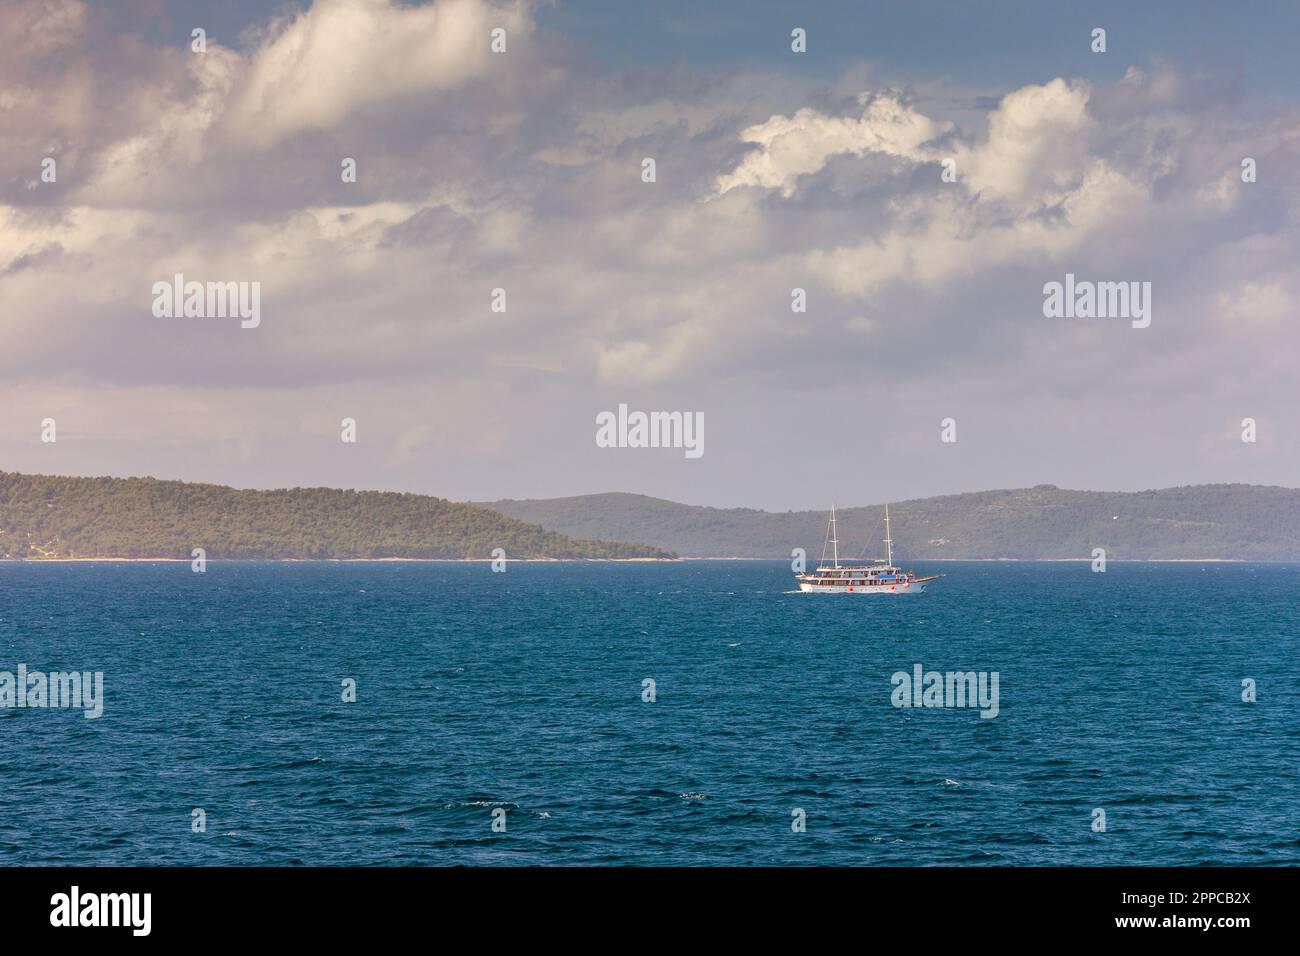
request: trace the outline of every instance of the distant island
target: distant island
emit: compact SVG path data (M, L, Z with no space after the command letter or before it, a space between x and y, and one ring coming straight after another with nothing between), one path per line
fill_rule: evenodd
M1052 485L941 496L889 503L899 560L970 559L1066 560L1090 558L1093 548L1103 547L1111 560L1197 560L1300 561L1300 489L1236 484L1215 484L1126 493L1065 490ZM829 506L812 511L784 512L692 506L635 494L609 493L554 499L493 501L482 506L574 536L636 541L674 551L684 557L789 558L792 548L803 547L813 562L821 555ZM841 556L883 556L882 505L844 508L838 510Z
M508 560L579 559L601 560L670 559L676 556L656 547L605 541L579 540L497 512L424 495L315 488L262 491L144 478L83 478L0 473L0 558L39 560L110 558L133 559L190 559L193 548L204 548L208 559L312 560L401 559L491 559L493 549L502 548Z
M677 558L789 559L793 548L803 548L811 562L820 557L827 521L826 509L781 512L686 505L636 494L610 493L563 498L464 503L418 494L309 488L262 491L148 478L62 477L0 472L0 558L11 560L189 559L195 547L214 560L489 560L498 547L512 560L671 560ZM1050 485L890 502L899 561L1003 559L1042 560L1090 559L1093 548L1104 547L1110 560L1199 560L1300 561L1300 489L1223 483L1127 493L1067 490ZM839 507L840 554L844 559L883 554L882 505Z

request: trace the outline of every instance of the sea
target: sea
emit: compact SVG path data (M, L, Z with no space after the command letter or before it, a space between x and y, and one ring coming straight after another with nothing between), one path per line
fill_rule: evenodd
M0 856L5 865L845 865L1297 865L1300 856L1300 565L1112 562L1098 574L1086 563L944 562L916 568L944 575L923 594L903 597L798 594L788 562L508 563L500 574L485 563L212 563L196 574L188 563L0 563L0 672L102 672L101 715L73 706L16 706L17 690L0 710ZM997 676L997 710L948 692L947 672ZM930 703L899 688L918 669L944 677Z

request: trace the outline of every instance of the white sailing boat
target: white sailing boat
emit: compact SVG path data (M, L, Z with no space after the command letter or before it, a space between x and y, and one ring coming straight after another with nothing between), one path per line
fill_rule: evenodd
M832 504L827 535L819 565L814 572L795 575L801 591L808 592L880 594L900 595L922 593L925 589L925 584L941 576L917 577L914 572L902 570L893 563L894 544L892 540L888 505L885 506L885 534L886 556L868 565L854 564L841 566L838 557L838 542L835 509ZM828 566L825 560L828 547L832 550L832 563Z

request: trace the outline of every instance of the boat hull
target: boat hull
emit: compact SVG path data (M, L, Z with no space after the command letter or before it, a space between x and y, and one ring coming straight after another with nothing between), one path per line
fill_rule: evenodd
M881 594L897 596L924 592L926 585L919 583L907 583L895 585L868 585L864 586L830 585L822 585L805 582L800 582L800 591L814 593L847 593L868 595L873 594Z

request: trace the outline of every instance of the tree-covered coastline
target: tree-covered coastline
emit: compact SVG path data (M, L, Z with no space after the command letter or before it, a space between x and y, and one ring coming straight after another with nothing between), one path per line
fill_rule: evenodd
M425 495L313 488L261 491L147 478L65 477L0 472L0 556L6 559L145 558L189 559L194 548L203 548L208 559L289 560L372 559L490 559L495 548L503 549L508 559L660 559L674 556L658 548L618 542L580 540L485 509Z

